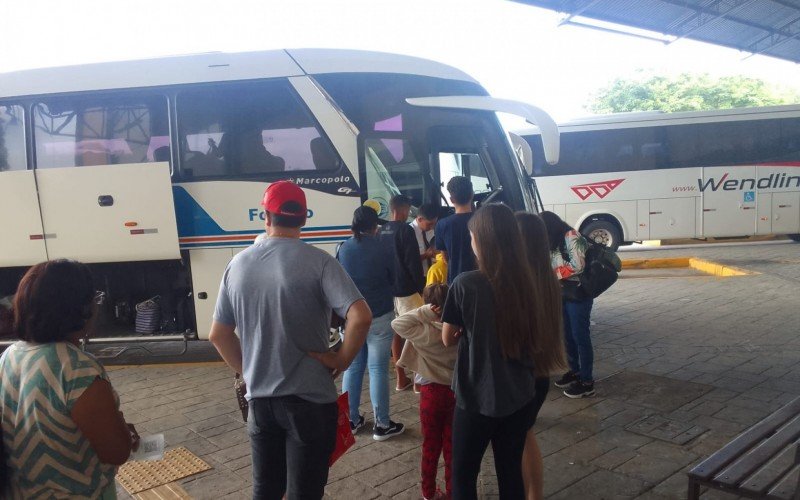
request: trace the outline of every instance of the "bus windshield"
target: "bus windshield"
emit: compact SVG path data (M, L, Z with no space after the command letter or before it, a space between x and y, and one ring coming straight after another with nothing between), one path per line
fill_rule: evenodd
M364 166L361 182L366 184L366 197L381 202L382 208L391 196L400 192L411 197L415 206L425 203L448 205L444 184L454 175L467 175L480 184L475 186L478 199L502 186L504 200L513 206L523 208L527 199L522 192L525 188L520 181L507 139L494 113L489 111L414 107L406 102L407 98L458 95L487 96L486 91L475 83L412 75L364 74L327 74L314 77L359 130L360 152Z

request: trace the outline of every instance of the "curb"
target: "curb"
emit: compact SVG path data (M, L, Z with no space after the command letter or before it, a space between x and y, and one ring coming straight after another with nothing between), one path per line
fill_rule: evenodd
M722 277L753 275L757 273L732 266L725 265L711 261L692 257L678 257L674 258L634 259L623 260L622 265L623 269L653 269L676 268L691 268L707 274Z

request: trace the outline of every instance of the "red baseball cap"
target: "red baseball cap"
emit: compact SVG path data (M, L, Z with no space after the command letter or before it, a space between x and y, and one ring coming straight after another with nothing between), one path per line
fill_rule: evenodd
M291 181L279 181L269 185L264 194L262 204L268 212L279 215L294 216L306 216L307 212L306 197L302 189ZM295 212L281 207L288 202L293 202L298 203L299 207Z

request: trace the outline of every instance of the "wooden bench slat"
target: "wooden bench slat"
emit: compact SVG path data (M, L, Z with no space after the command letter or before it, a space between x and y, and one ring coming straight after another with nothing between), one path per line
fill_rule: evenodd
M776 433L761 443L748 453L733 462L733 464L716 475L715 482L732 487L736 487L740 484L750 475L763 466L781 450L796 440L800 434L800 415L798 415Z
M771 488L780 483L786 474L790 473L795 466L798 450L798 444L794 443L783 450L775 459L770 461L769 464L745 480L741 485L741 489L745 492L758 496L765 496Z
M742 433L725 446L689 471L689 476L702 480L708 480L756 444L774 432L788 421L800 413L800 397L798 397L768 417Z
M790 500L800 498L798 494L798 488L800 488L800 466L797 466L791 473L786 475L783 480L770 491L767 497L771 499Z

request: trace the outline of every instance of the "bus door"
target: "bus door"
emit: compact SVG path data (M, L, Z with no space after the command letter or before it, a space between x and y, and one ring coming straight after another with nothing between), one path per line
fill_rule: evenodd
M35 180L33 171L28 170L14 171L4 171L0 170L0 224L3 234L0 238L0 267L28 266L47 260L47 255L44 242L44 235L37 197Z
M703 234L710 236L739 236L755 234L757 223L757 193L755 187L750 185L755 179L755 167L744 166L734 167L704 167L701 186L703 213Z
M491 165L491 159L485 149L486 141L481 139L481 130L469 127L432 127L428 133L428 141L431 146L431 161L432 169L439 187L437 195L441 198L441 205L446 208L442 216L449 215L451 203L446 186L450 179L456 176L464 176L470 179L475 195L475 200L482 201L493 193L500 185Z
M34 172L27 168L27 158L23 107L15 105L0 105L0 232L0 267L28 266L47 260Z
M106 99L62 99L34 104L35 171L48 259L69 258L89 263L180 259L177 229L170 174L170 143L168 130L166 98L140 98Z
M361 133L358 138L359 148L363 151L361 171L362 175L361 183L365 198L380 206L379 213L380 218L389 218L389 201L392 196L402 193L410 197L415 207L425 203L435 203L445 207L442 217L451 213L449 197L445 187L450 178L457 175L468 175L473 183L476 199L480 200L491 193L495 187L500 185L495 176L490 176L491 168L487 168L491 161L484 150L486 141L482 141L480 128L449 126L435 126L428 130L426 139L429 149L424 151L415 149L414 145L422 145L422 141L414 142L398 134L386 133ZM430 171L425 167L430 164Z
M800 192L797 191L793 192L773 192L771 195L772 204L771 216L772 220L771 227L771 232L779 234L796 234L800 229Z

